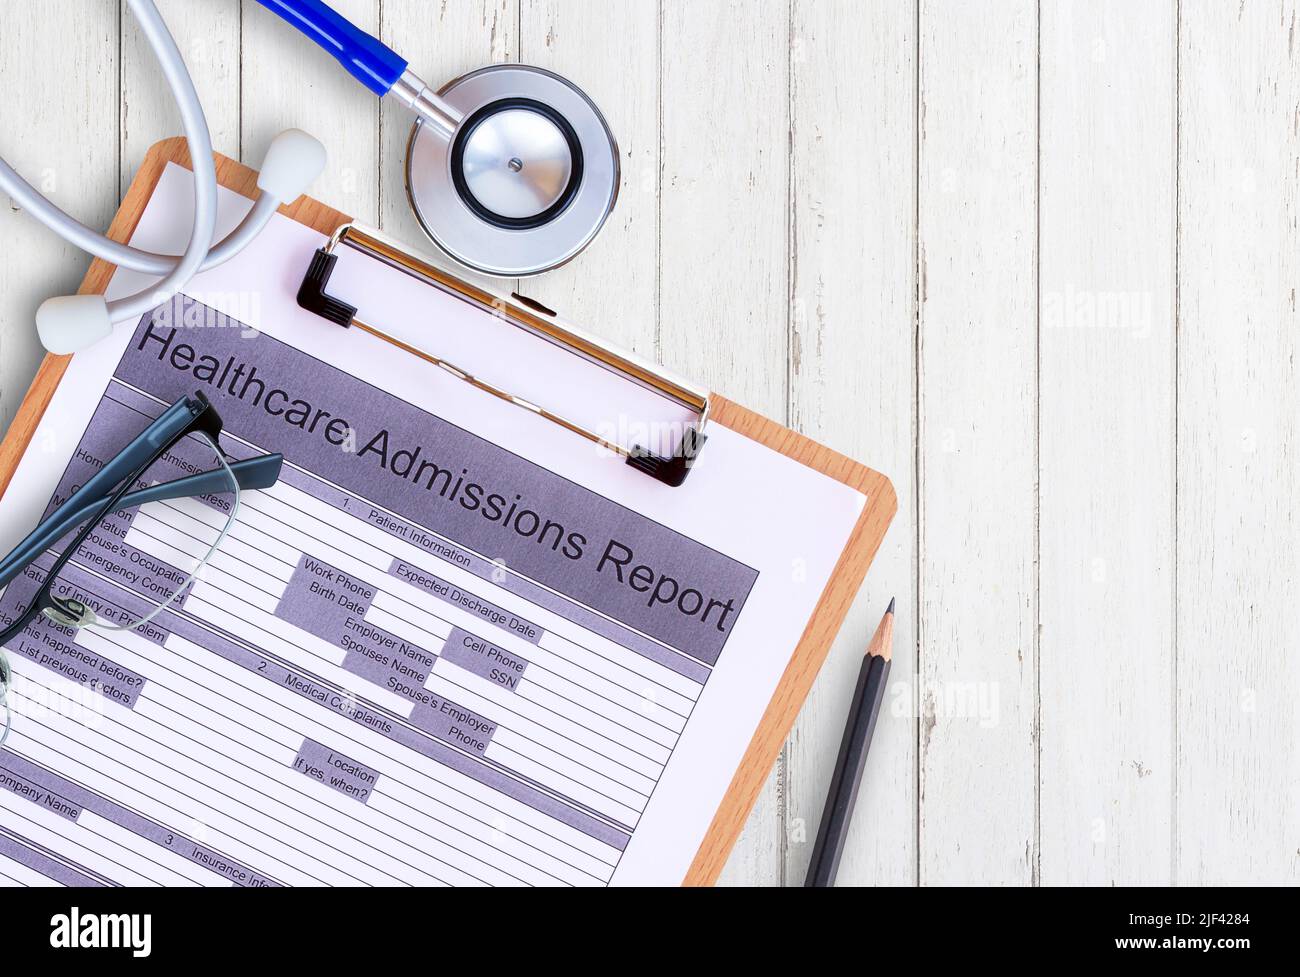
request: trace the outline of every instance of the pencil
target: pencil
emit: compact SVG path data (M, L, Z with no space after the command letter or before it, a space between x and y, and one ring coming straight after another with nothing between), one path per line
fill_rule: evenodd
M879 715L890 664L895 603L892 599L866 650L862 663L805 884L806 887L825 887L834 885L874 729Z

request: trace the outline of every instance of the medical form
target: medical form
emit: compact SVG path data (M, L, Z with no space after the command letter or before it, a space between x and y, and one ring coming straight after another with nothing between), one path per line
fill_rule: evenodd
M12 642L14 731L0 758L0 884L83 885L589 885L680 883L863 507L863 495L718 425L684 487L659 484L547 421L495 399L371 336L327 324L293 305L293 286L321 236L280 216L240 258L198 277L186 293L73 360L0 506L0 544L8 548L177 397L202 391L224 419L223 448L234 458L275 450L286 457L279 485L244 495L231 533L193 587L136 632L71 631L41 618ZM217 518L200 500L148 504L76 556L75 579L90 604L136 611L167 585L197 523ZM188 174L168 168L132 241L159 251L171 248L190 196ZM391 312L427 343L450 342L453 311L407 302L394 287ZM29 601L53 553L0 595L0 620ZM223 219L233 223L248 202L223 190ZM495 367L529 372L494 342ZM583 401L582 377L558 384ZM136 282L119 271L109 295ZM653 413L642 390L627 396Z

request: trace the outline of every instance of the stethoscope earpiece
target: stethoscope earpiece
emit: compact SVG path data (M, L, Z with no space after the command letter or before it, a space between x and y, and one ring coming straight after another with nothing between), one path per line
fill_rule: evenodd
M303 194L323 170L327 159L324 146L312 136L298 129L284 130L273 139L264 158L256 182L261 194L240 225L218 244L205 247L197 260L197 272L215 267L237 254L260 233L282 203L290 203ZM48 298L38 308L35 317L38 335L46 350L57 355L73 354L91 346L110 335L115 322L133 319L163 303L188 282L178 278L169 285L165 282L152 285L129 297L110 302L103 295L83 294ZM75 238L69 238L95 255L121 267L159 276L173 276L181 258L144 251L115 241L77 222L40 196L45 208L38 205L32 211L48 224L42 209L55 211L53 229L60 233L70 224L75 224ZM210 191L215 207L216 187L214 171ZM14 174L30 196L37 192Z
M113 322L104 296L99 294L55 296L47 299L38 307L35 318L39 338L47 351L56 355L72 354L88 347L107 337L112 332Z

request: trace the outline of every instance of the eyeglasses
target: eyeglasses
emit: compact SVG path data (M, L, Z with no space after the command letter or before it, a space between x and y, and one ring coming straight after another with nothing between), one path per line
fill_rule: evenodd
M230 460L220 446L221 418L201 392L178 400L47 516L10 554L0 561L0 588L35 585L35 592L0 635L0 708L3 712L0 748L8 737L13 719L7 697L13 674L3 649L39 615L72 630L88 627L112 631L133 630L153 619L187 591L225 538L237 515L241 490L270 488L278 480L283 456L270 453L241 461ZM43 572L47 552L76 529L73 539ZM102 596L104 580L117 585L113 600ZM92 466L99 464L83 440L83 454Z

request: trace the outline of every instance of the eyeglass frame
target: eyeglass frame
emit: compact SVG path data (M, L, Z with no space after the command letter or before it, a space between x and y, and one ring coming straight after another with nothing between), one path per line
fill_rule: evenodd
M3 648L48 609L54 611L56 623L77 629L91 622L51 590L60 573L108 512L138 507L149 502L207 495L220 491L230 473L239 490L266 489L277 483L284 458L280 453L270 453L133 491L132 486L160 459L190 434L202 434L222 457L229 458L220 445L222 419L200 390L192 396L182 396L47 517L0 562L0 588L6 587L76 525L83 527L56 560L24 612L0 633L0 708L5 712L0 730L0 748L8 737L12 717L6 698L13 672Z

